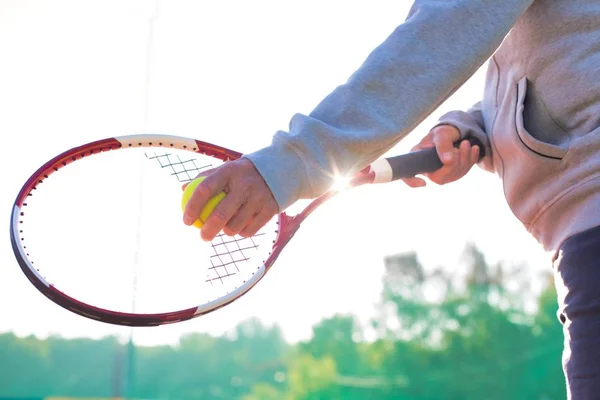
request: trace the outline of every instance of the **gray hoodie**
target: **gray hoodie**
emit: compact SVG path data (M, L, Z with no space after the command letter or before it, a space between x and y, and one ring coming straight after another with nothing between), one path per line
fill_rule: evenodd
M330 187L335 173L352 174L378 158L409 133L451 95L489 58L484 98L470 110L446 113L439 122L457 126L463 136L476 135L487 145L487 156L479 165L502 178L506 200L516 216L547 251L554 251L571 235L600 224L600 0L416 0L406 21L375 49L345 84L338 87L308 115L297 114L291 119L289 132L277 131L270 146L245 156L252 161L272 191L281 211L299 199L317 197Z

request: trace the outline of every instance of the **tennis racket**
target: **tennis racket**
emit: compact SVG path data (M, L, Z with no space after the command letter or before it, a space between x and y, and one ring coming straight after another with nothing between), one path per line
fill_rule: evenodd
M296 215L279 213L253 237L227 236L221 233L210 243L201 241L197 228L183 225L181 210L182 183L190 181L200 173L242 156L239 152L202 141L175 136L142 134L98 140L63 152L42 165L25 183L18 194L12 211L10 233L12 248L19 265L30 282L44 295L59 306L85 317L106 323L129 326L155 326L189 320L212 312L232 303L250 290L265 276L306 218L323 203L339 192L332 190L315 199ZM349 182L348 187L387 182L437 170L442 164L434 148L390 158L379 159L355 175ZM481 157L484 147L475 139L469 139L473 145L479 145Z

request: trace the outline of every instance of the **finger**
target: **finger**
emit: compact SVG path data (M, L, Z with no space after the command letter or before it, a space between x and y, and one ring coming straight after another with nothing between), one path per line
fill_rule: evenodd
M479 161L480 148L476 145L471 147L471 163L474 164L478 163Z
M467 140L463 140L459 146L459 164L457 169L457 173L456 180L462 176L467 173L472 166L471 159L471 143Z
M441 161L446 165L453 163L455 161L457 154L456 149L453 144L460 139L460 133L457 128L447 125L441 125L433 129L433 141Z
M460 143L458 151L459 151L458 161L455 167L451 173L446 177L446 183L452 182L457 180L467 174L474 164L471 158L472 147L469 141L464 140Z
M424 179L416 177L411 177L413 178L407 178L401 179L410 187L415 188L422 187L426 186L426 182Z
M436 145L435 144L433 140L433 135L434 137L433 131L431 131L425 136L424 136L418 144L412 147L411 151L421 150L434 147Z
M238 192L232 192L223 198L223 199L214 209L205 222L201 229L201 236L204 241L211 241L218 234L219 234L230 220L237 212L245 200Z
M457 180L463 176L471 168L470 159L470 143L465 140L459 144L458 148L453 148L453 161L450 163L445 165L439 170L433 173L429 177L429 179L438 184L446 184Z
M256 204L244 203L240 207L226 225L223 230L224 233L230 236L233 236L237 234L245 227L250 223L253 217L256 213L258 208Z
M207 176L195 189L187 203L184 211L183 220L186 225L192 225L200 215L209 199L222 191L228 192L227 187L229 179L227 175L223 170L219 169L213 174Z
M269 208L265 208L260 211L249 223L240 233L240 236L245 237L249 237L253 236L273 218L277 211Z

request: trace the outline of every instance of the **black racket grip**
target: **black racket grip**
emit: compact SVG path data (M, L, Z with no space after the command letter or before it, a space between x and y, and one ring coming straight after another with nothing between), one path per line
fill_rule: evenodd
M437 170L443 166L435 148L421 150L398 156L387 159L392 169L392 181L400 179L414 177L415 175L433 172ZM485 148L479 139L472 137L463 140L468 140L472 146L478 146L480 150L479 153L479 162L485 155ZM457 148L462 141L459 141L455 145Z

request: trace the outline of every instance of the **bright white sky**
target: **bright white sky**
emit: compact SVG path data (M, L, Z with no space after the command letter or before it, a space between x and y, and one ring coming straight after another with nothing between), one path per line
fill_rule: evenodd
M410 1L372 0L227 1L211 2L160 0L155 27L147 128L151 132L160 132L212 141L246 153L268 144L276 129L286 129L290 117L297 112L307 113L336 86L344 82L375 46L382 42L407 15ZM76 1L0 0L0 131L4 140L4 156L0 159L4 186L0 194L0 209L4 210L6 227L4 240L0 241L0 330L26 334L100 337L107 334L128 335L128 329L106 325L76 316L49 302L30 285L15 262L8 237L9 216L14 198L26 178L50 157L70 147L101 138L144 131L145 77L149 20L157 3L147 0ZM413 190L400 183L362 189L329 202L309 218L266 279L241 301L214 314L187 323L135 331L136 340L142 344L173 343L184 332L225 332L252 315L282 326L290 341L307 337L313 324L331 314L351 312L367 318L378 298L384 256L415 249L427 266L445 265L452 269L466 241L474 241L493 260L528 261L537 272L551 268L546 257L508 210L497 177L475 169L464 181L447 186ZM465 109L477 101L482 94L483 69L391 153L405 153L425 134L437 116L451 109Z

